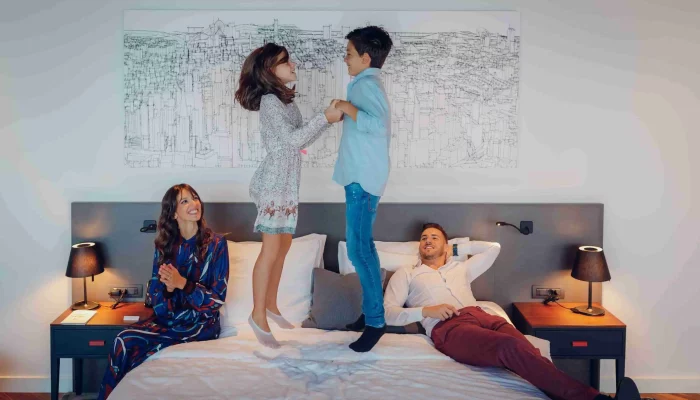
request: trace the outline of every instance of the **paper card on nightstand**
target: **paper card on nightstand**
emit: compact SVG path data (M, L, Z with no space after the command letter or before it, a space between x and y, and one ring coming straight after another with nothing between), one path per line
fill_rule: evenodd
M123 319L124 322L135 322L139 321L140 317L138 316L124 316Z
M93 310L75 310L61 322L61 324L82 325L86 324L97 312Z

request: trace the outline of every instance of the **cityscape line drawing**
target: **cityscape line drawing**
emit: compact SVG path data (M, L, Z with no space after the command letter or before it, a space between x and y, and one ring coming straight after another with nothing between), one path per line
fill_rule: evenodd
M396 20L417 20L416 12L249 12L245 11L185 12L135 10L125 12L124 47L124 159L127 166L135 168L256 168L266 154L260 140L258 113L244 110L234 99L242 63L251 51L270 41L285 46L297 65L296 102L305 120L325 109L333 98L346 98L346 85L350 81L344 61L347 33L356 27L371 23L384 27L391 35L394 46L382 70L382 79L390 102L392 133L390 152L392 168L462 169L475 168L515 168L518 164L520 45L519 12L497 12L497 22L485 27L480 23L487 12L455 12L421 15L422 21L432 17L431 24L398 24ZM333 168L342 131L342 123L334 125L302 155L304 168ZM434 29L441 23L434 18L449 18L448 28ZM361 22L355 25L345 22L354 18Z

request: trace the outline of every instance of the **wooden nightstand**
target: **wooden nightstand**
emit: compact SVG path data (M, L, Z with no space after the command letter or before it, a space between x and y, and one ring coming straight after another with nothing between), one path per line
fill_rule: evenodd
M624 377L625 360L626 325L606 310L605 316L593 317L574 313L555 304L544 305L540 302L529 302L525 303L513 303L513 323L522 333L531 335L550 341L551 359L589 359L591 364L591 372L590 385L599 390L600 376L600 359L614 359L616 364L616 383ZM581 305L581 303L559 303L568 308ZM594 305L601 307L598 303Z
M101 306L86 325L60 325L62 321L73 311L69 308L61 314L50 326L51 368L51 400L57 400L58 396L60 358L73 358L73 389L76 394L82 394L82 372L84 358L108 358L110 347L118 333L135 322L124 322L124 316L139 316L139 321L143 321L152 315L152 309L145 307L143 303L122 303L114 310L110 308L112 303L106 302L100 302Z

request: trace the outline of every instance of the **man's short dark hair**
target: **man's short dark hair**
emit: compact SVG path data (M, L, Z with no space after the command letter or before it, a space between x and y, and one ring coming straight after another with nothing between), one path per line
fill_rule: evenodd
M353 45L360 56L367 53L371 59L370 67L377 68L382 68L387 57L392 47L393 43L388 33L383 28L375 26L362 27L349 32L346 37Z
M447 235L443 227L440 225L436 223L425 223L422 228L421 233L425 231L427 229L431 228L439 230L442 234L446 242L449 240Z

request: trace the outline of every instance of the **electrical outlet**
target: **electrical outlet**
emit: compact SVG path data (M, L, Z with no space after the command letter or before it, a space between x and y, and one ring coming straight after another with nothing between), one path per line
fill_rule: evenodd
M114 293L120 290L127 291L124 298L143 298L143 284L126 284L128 285L114 286L111 287L110 293Z
M544 299L548 297L550 293L548 292L551 290L555 291L559 299L564 299L565 295L563 288L558 288L554 287L544 286L532 285L532 299Z

